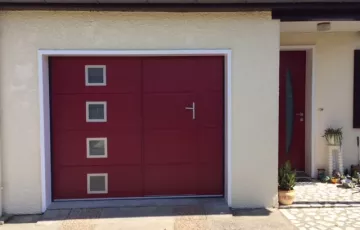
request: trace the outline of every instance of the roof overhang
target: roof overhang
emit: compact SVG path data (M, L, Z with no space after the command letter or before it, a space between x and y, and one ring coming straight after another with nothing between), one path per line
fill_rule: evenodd
M282 21L301 21L342 20L347 21L356 20L360 20L360 0L0 0L0 10L75 10L120 11L144 11L167 12L229 12L244 11L267 10L272 10L273 19L278 19Z

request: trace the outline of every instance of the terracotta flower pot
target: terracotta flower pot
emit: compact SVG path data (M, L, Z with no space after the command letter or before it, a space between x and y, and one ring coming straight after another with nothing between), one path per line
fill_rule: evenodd
M338 178L331 178L331 182L334 184L338 183L339 179L338 181Z
M295 198L295 191L293 190L286 191L282 190L278 190L278 199L280 204L285 205L291 205L293 202Z

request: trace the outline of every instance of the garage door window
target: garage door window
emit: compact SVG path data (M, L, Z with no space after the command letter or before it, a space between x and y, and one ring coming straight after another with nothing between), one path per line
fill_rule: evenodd
M85 66L85 85L88 86L105 86L106 84L106 66L104 65L89 65Z
M107 121L106 102L86 102L86 121L89 122L105 122Z
M108 174L106 173L102 173L98 174L87 174L87 193L90 194L104 194L108 193Z
M107 138L87 138L86 145L87 143L87 158L107 158Z

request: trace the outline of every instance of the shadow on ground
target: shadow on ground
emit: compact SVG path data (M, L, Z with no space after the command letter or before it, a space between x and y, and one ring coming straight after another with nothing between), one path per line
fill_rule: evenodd
M60 202L55 204L42 215L19 215L11 217L6 223L35 223L39 221L55 221L59 220L72 219L123 218L156 217L164 217L169 216L173 217L182 216L207 216L211 215L224 216L231 216L232 213L226 202L223 198L216 198L212 199L208 198L202 199L176 199L148 200L134 200L134 202L129 202L129 200L118 202L118 207L114 207L114 201L110 201L98 203L91 201L78 203L76 202ZM73 208L77 206L83 207L81 208ZM133 205L125 205L130 203Z
M271 215L272 211L268 209L234 209L236 210L232 210L232 215L235 216L250 216L248 217L255 216L267 216Z
M73 208L68 204L60 209L50 209L41 215L24 215L14 216L3 226L5 230L7 226L11 229L54 229L58 230L69 229L104 229L108 230L112 229L141 230L145 229L148 230L202 230L249 229L282 229L295 229L287 219L276 209L240 209L230 210L227 205L226 201L222 198L210 199L200 199L186 200L182 199L174 201L162 201L159 203L151 205L145 202L147 206L135 206L111 207L93 207Z

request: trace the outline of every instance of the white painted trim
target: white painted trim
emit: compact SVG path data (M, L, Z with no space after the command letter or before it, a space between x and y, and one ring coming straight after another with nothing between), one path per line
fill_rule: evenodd
M312 55L312 103L311 108L312 106L312 111L311 118L312 116L311 133L311 141L312 139L311 148L312 152L311 156L311 160L312 164L311 167L312 171L311 175L314 179L316 176L317 171L315 162L316 160L315 156L316 152L316 147L317 127L317 116L316 95L316 82L315 78L316 74L316 48L314 45L311 49Z
M232 54L230 50L224 58L225 65L224 81L226 81L225 88L225 96L224 100L225 106L225 128L224 126L225 142L226 142L225 147L224 153L227 160L226 165L227 163L227 169L225 169L227 173L227 178L225 178L227 185L227 194L225 194L229 207L233 206L232 205Z
M170 55L176 56L199 55L210 55L208 56L217 55L228 55L232 51L229 49L212 49L194 50L190 49L184 50L45 50L39 49L39 54L43 56L165 56L172 56Z
M39 53L38 54L38 65L39 77L38 82L39 94L39 98L40 120L40 144L41 166L41 170L42 202L42 209L43 213L45 211L47 206L46 197L46 186L47 188L46 179L46 163L45 136L46 132L45 131L45 116L46 116L44 108L45 108L44 97L45 97L44 93L44 82L45 74L43 68L43 64L44 62L43 57L44 56Z
M288 46L281 46L280 49L282 51L300 51L311 50L315 48L315 45L292 45Z
M316 91L315 82L316 84L315 78L316 74L315 73L316 65L315 61L316 59L315 54L316 56L316 46L314 45L293 45L289 46L282 46L280 47L280 51L311 51L312 53L312 60L311 87L312 94L311 105L311 159L311 177L315 177L316 175L316 171L315 167L316 167L315 161L316 147L316 129L317 125L316 120L316 110L317 112L316 105Z
M86 101L86 122L107 122L107 102L105 101ZM90 119L89 116L89 105L103 105L104 107L104 119Z
M85 85L88 86L106 86L106 65L85 65ZM89 80L89 68L102 68L103 72L103 82L101 83L90 83Z
M200 49L194 50L191 49L187 50L38 50L39 95L40 111L40 145L41 163L42 211L45 212L47 208L51 203L51 169L51 164L50 160L51 154L50 147L50 138L50 115L47 111L50 107L49 103L44 102L49 99L49 86L47 82L49 77L48 68L48 58L52 56L190 56L194 55L205 56L210 56L217 55L224 56L225 72L225 96L225 125L224 129L225 135L225 148L224 152L226 161L224 166L227 177L224 178L226 187L225 188L225 197L230 207L232 206L232 175L231 171L232 157L232 150L231 146L232 142L232 109L231 105L232 99L232 53L230 49Z
M86 138L86 146L87 154L87 158L106 158L108 157L108 153L107 138L105 137L99 137L93 138L94 137L90 138ZM90 141L103 141L104 143L104 155L90 155Z
M87 193L90 194L107 194L108 192L108 173L89 173L91 174L87 174ZM90 178L94 176L101 176L105 177L105 190L101 191L90 191Z

